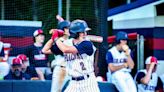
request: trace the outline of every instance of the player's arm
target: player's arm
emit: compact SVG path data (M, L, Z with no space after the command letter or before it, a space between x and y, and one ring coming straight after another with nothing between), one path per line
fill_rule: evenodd
M132 59L131 55L128 55L127 58L127 63L129 68L132 69L133 69L135 64L134 63L133 59Z
M148 84L151 78L152 73L155 63L153 63L155 62L151 63L148 71L146 75L144 75L146 76L141 79L141 83L146 84Z
M63 31L56 29L52 29L48 32L53 35L51 37L51 38L44 46L42 50L43 53L46 54L51 54L55 52L51 50L53 46L55 38L56 39L61 38L62 35L63 37ZM56 46L55 48L57 48ZM57 51L56 50L56 52L57 52Z
M129 68L132 69L134 68L134 62L131 56L129 48L127 45L123 45L122 48L124 50L125 54L127 57L127 63Z
M52 54L52 52L50 48L51 48L53 44L53 40L52 39L48 40L48 41L44 46L42 50L43 53L46 54Z
M60 50L64 53L74 53L74 54L78 53L78 51L76 47L74 46L70 46L66 45L59 39L57 39L56 42L57 45Z
M109 68L111 72L114 72L123 68L124 68L128 67L127 63L125 63L122 65L114 66L113 63L113 57L111 53L112 52L107 52L106 56L106 60L108 64L108 68Z
M112 73L113 72L117 71L123 68L127 68L127 64L125 62L123 65L115 66L111 63L109 64L108 65L108 66Z

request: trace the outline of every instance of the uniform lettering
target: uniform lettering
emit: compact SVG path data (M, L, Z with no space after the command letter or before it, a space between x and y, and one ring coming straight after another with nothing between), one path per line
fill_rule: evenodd
M125 63L126 61L126 59L115 59L114 58L113 63Z
M145 90L155 90L155 86L146 85L145 88Z
M64 54L65 60L68 61L74 60L77 59L83 59L83 57L79 54Z

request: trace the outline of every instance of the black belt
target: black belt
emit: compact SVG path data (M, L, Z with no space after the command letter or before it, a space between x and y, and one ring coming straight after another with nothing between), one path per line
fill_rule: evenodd
M81 81L79 80L84 80L86 78L84 76L81 76L77 77L72 77L72 80ZM87 78L89 78L89 75L86 75Z
M54 67L58 66L62 68L65 68L65 66L59 65L55 65Z

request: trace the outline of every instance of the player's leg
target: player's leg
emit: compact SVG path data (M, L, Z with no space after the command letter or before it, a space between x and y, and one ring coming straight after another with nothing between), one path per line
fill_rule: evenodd
M129 73L128 72L126 76L127 80L127 83L126 81L127 85L127 86L130 92L137 92L137 89L134 81L132 77Z
M65 92L79 92L79 84L75 81L70 80L70 81L67 87L64 91ZM85 91L84 90L84 92L85 92Z
M59 82L60 76L59 76L61 69L61 67L60 66L56 66L56 68L55 66L53 70L52 81L51 88L51 92L59 92Z
M62 86L62 92L64 92L64 91L68 85L70 80L70 76L66 73Z
M100 92L97 81L96 82L96 78L95 75L90 75L89 78L81 81L79 81L80 85L80 89L79 87L80 91L81 92Z
M130 92L127 86L126 82L125 78L126 80L126 77L124 73L125 72L118 72L114 74L112 74L112 82L116 87L119 92Z
M59 75L60 79L59 77L59 88L60 92L61 92L64 80L66 75L66 71L65 67L61 67Z

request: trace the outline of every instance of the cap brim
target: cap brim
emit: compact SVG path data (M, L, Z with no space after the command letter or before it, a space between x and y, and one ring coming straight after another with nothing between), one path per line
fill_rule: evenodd
M86 28L85 31L90 31L92 29L90 28Z
M36 35L33 36L36 37L39 35L46 35L44 33L40 33Z
M21 64L12 64L12 66L21 66Z

